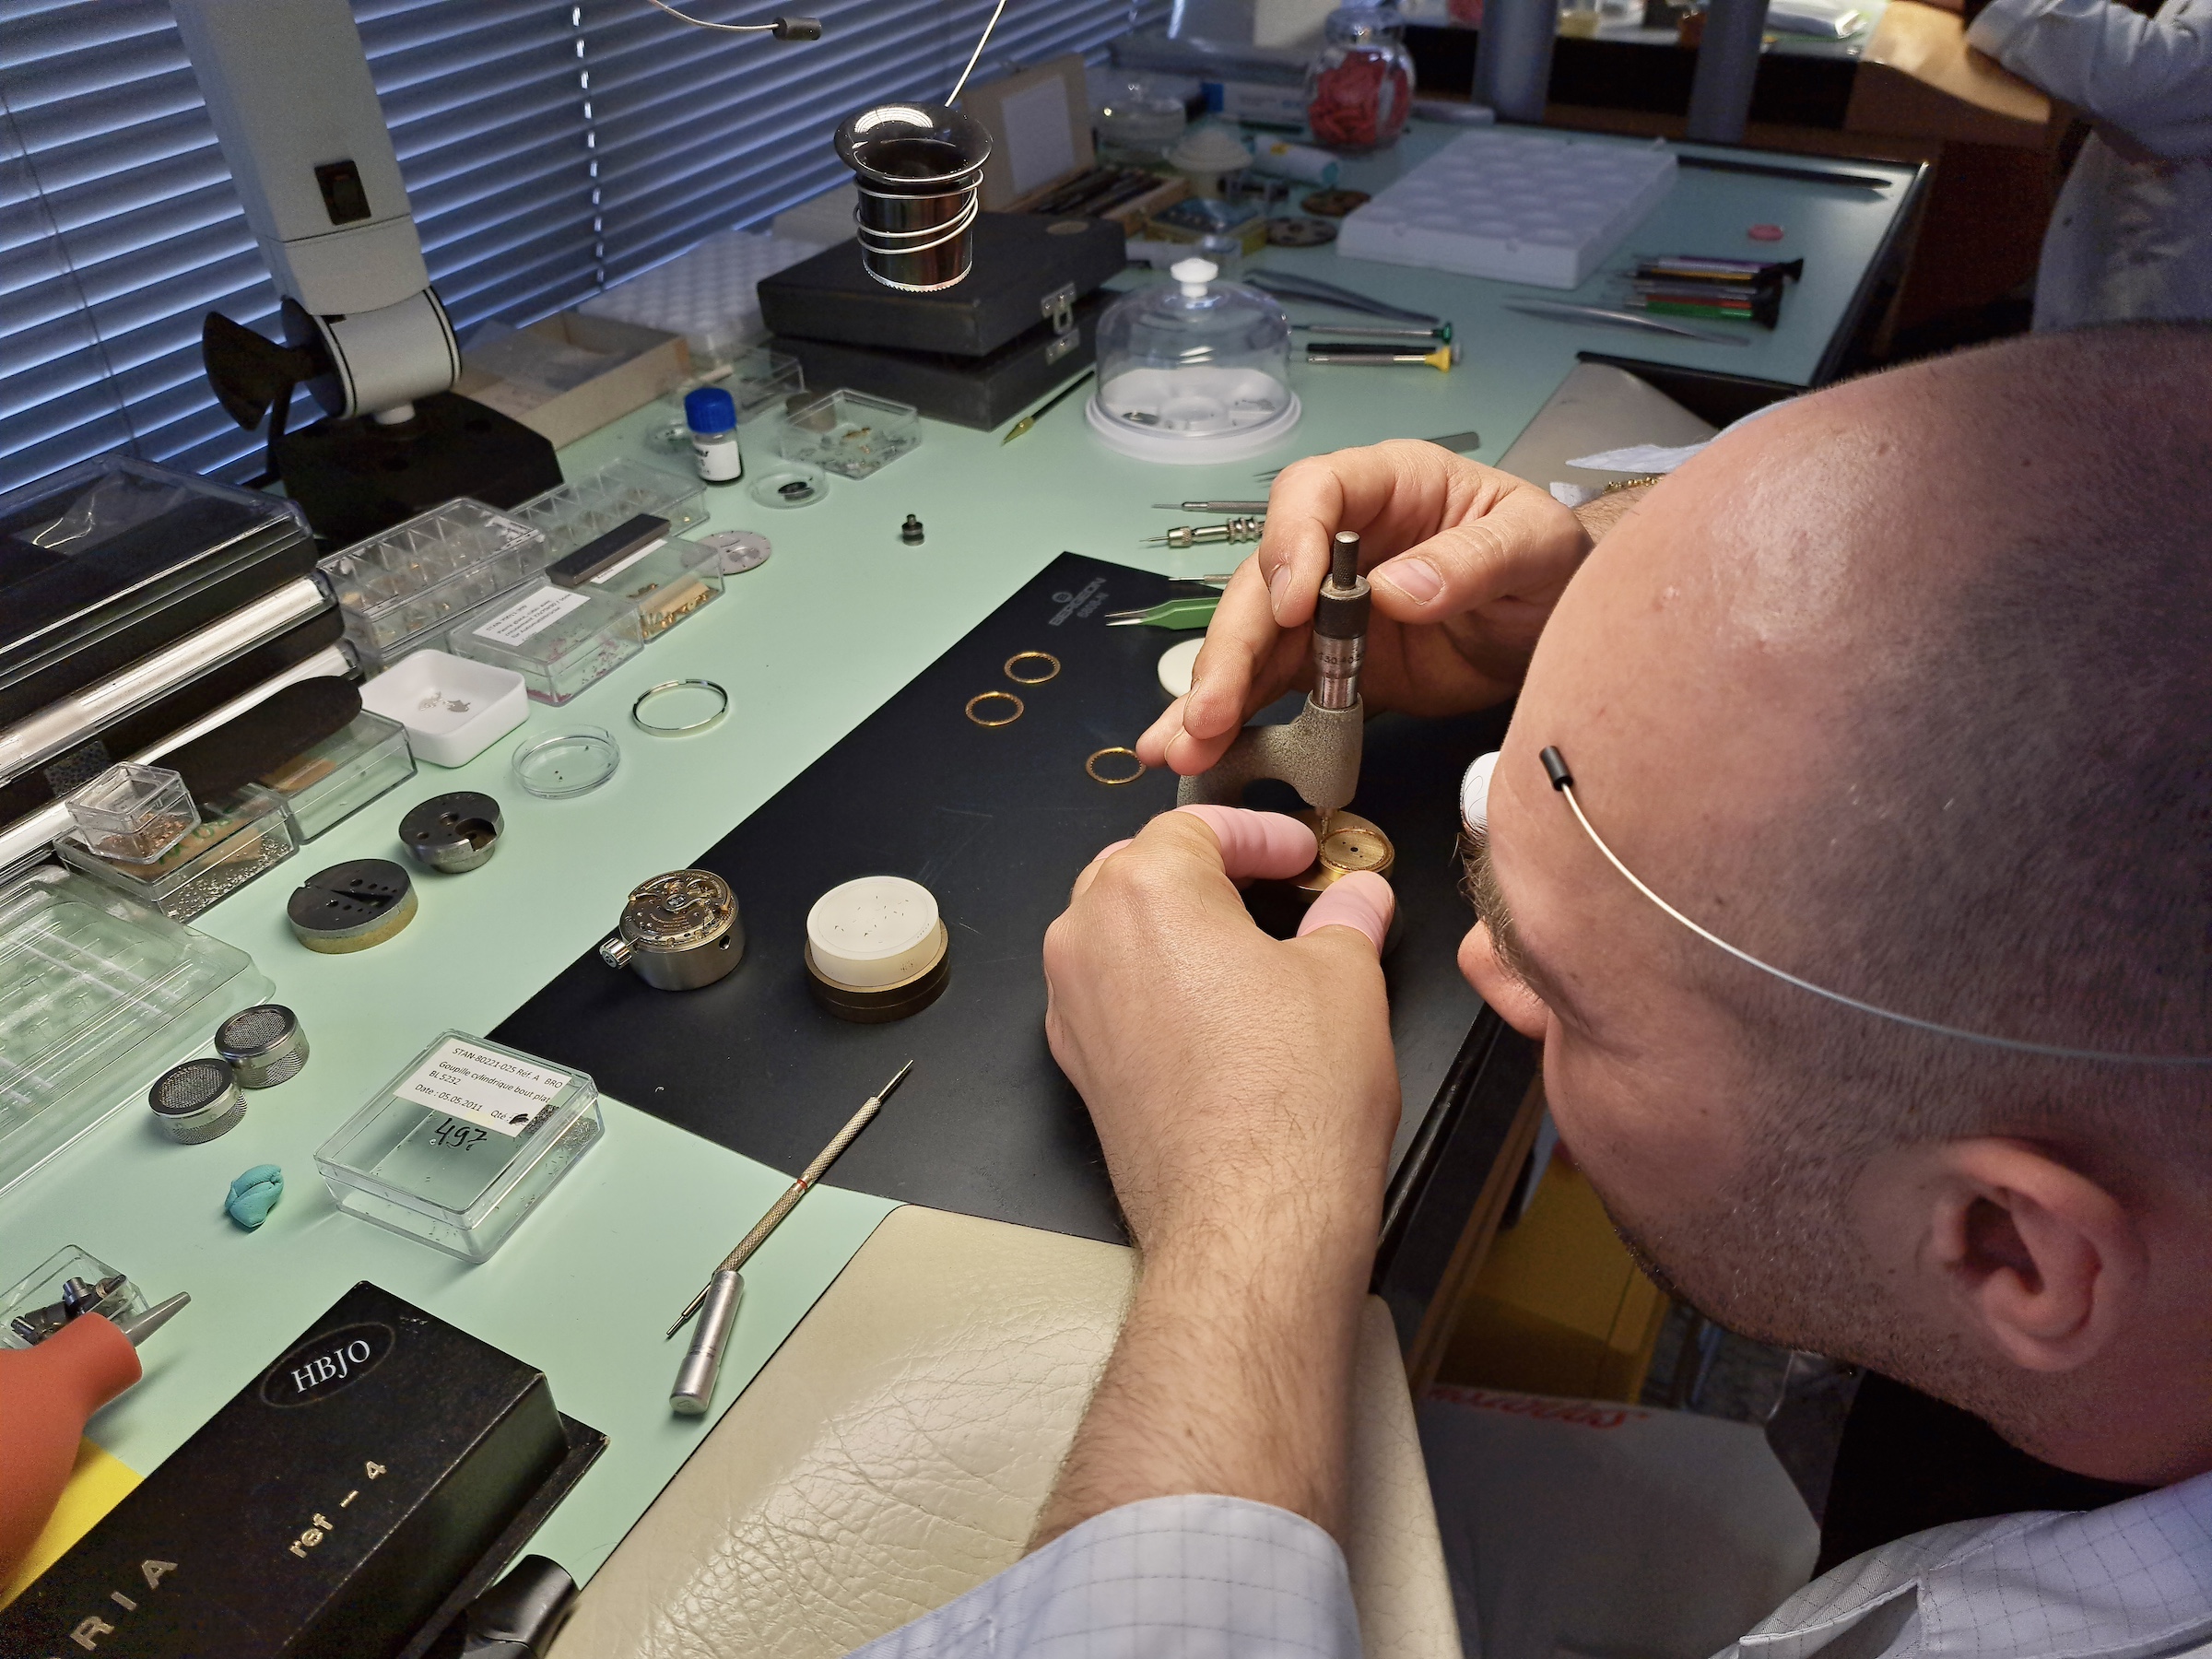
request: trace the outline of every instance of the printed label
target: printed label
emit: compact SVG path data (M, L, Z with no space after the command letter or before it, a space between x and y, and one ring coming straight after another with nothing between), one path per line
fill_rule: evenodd
M549 586L538 589L472 631L476 636L498 644L519 647L587 601L587 594L559 590Z
M453 1117L509 1136L517 1135L569 1082L571 1075L529 1064L500 1052L449 1039L394 1092L397 1097L445 1112Z
M258 1392L266 1404L277 1406L306 1406L337 1392L380 1363L395 1347L396 1336L391 1326L371 1321L312 1335L277 1360L265 1374Z
M597 576L592 579L594 585L603 584L665 545L667 537L654 539L620 560Z

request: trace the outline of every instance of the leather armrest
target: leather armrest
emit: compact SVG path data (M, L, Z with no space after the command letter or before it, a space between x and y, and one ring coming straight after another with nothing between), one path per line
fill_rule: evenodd
M1112 1347L1127 1303L1134 1261L1125 1248L909 1206L888 1218L587 1585L552 1659L832 1659L958 1596L1018 1559ZM1353 1515L1347 1554L1368 1659L1459 1659L1458 1631L1406 1387L1386 1311L1371 1298L1363 1328L1354 1436Z

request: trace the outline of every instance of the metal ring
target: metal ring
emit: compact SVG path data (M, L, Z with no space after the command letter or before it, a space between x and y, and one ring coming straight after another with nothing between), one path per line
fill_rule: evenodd
M1008 678L1018 684L1032 686L1044 684L1058 677L1062 669L1061 660L1050 653L1040 651L1030 650L1018 653L1004 664L1004 671ZM1048 672L1030 678L1016 673L1016 665L1028 662L1039 662L1048 665Z
M629 717L639 728L653 735L681 735L706 729L723 719L729 706L729 695L725 688L714 682L701 678L681 678L663 682L646 689L633 702ZM683 688L696 688L712 692L719 700L719 705L712 713L700 720L679 725L653 724L642 717L647 702L659 695Z
M1022 699L1011 693L992 689L970 699L965 708L966 716L978 726L997 727L1011 724L1026 712L1026 705ZM976 711L979 704L1002 700L1014 705L1014 712L1002 719L986 719L979 716Z
M1095 782L1111 786L1119 786L1134 782L1145 775L1148 769L1130 747L1117 746L1100 749L1088 757L1085 763L1085 771ZM1100 775L1096 764L1102 757L1125 756L1136 763L1136 771L1126 777L1111 777Z

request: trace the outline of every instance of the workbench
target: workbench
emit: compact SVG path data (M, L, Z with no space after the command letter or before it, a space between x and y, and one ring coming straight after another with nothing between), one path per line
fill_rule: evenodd
M866 481L835 481L826 502L796 512L759 512L739 489L711 493L712 530L755 527L773 538L774 557L685 624L559 710L533 704L525 725L461 769L429 767L194 924L249 952L307 1029L313 1056L300 1078L251 1099L245 1122L221 1139L188 1148L165 1142L134 1101L0 1199L0 1284L72 1242L130 1272L154 1299L189 1289L193 1305L145 1348L146 1380L93 1420L90 1437L133 1471L150 1471L355 1280L368 1278L547 1371L561 1409L610 1435L608 1450L541 1531L534 1547L588 1577L713 1422L671 1417L665 1403L677 1349L661 1333L711 1265L788 1182L788 1175L705 1143L618 1100L606 1100L606 1136L488 1265L474 1267L336 1212L311 1157L335 1126L441 1030L488 1032L610 929L631 886L700 855L916 675L1064 548L1182 576L1224 567L1221 549L1147 550L1138 544L1179 519L1150 509L1156 500L1264 494L1255 471L1339 446L1477 429L1479 458L1495 461L1585 352L1794 389L1825 378L1907 216L1921 177L1915 167L1853 163L1892 179L1882 191L1688 170L1624 250L1806 259L1777 330L1738 348L1522 317L1500 308L1514 293L1597 300L1602 277L1572 296L1338 258L1329 250L1270 250L1265 260L1454 319L1465 359L1455 372L1293 366L1304 419L1276 453L1232 465L1168 469L1100 449L1072 398L1018 441L927 421L922 446ZM446 789L482 789L505 807L507 832L495 860L464 877L418 877L421 914L392 941L357 956L314 956L295 944L282 913L292 887L317 868L353 857L398 857L394 827L408 806ZM757 1258L716 1406L726 1407L894 1205L830 1184L813 1194ZM584 722L607 728L623 749L619 772L594 794L557 802L524 794L507 771L518 742ZM684 675L712 677L731 692L730 718L692 738L657 739L629 724L629 704L645 687ZM677 465L648 435L672 418L665 404L636 412L561 453L571 478L619 457ZM288 1194L259 1233L241 1232L220 1209L230 1177L262 1161L284 1167ZM1348 165L1345 183L1375 190L1451 135L1418 125L1393 154ZM902 545L899 525L912 512L927 526L923 547ZM931 1080L918 1076L888 1111L914 1109ZM1781 242L1747 241L1752 223L1783 225ZM763 459L764 430L746 430L749 462Z

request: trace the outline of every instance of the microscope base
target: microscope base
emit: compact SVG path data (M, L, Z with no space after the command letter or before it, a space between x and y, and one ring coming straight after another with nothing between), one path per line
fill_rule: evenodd
M318 539L327 548L342 547L455 498L469 497L495 507L511 507L563 482L552 443L511 417L456 393L441 393L418 400L414 420L390 429L362 418L324 419L283 436L273 445L275 466L288 496L301 505Z

